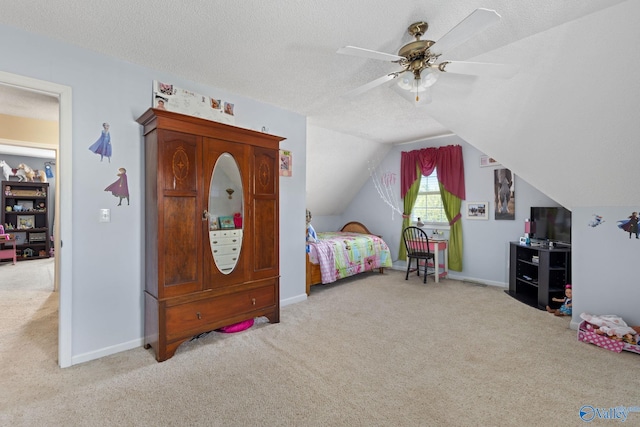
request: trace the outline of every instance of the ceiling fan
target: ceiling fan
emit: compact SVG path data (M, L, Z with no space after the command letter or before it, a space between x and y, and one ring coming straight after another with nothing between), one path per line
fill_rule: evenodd
M396 90L413 95L415 92L415 101L420 103L420 94L423 93L423 101L430 101L426 93L427 89L435 83L441 73L452 73L489 76L499 78L511 78L517 71L517 66L506 64L483 63L458 61L439 61L440 56L446 51L463 43L478 33L499 21L501 17L496 11L482 8L478 8L436 42L431 40L420 40L428 28L428 24L422 21L411 24L408 28L408 32L415 40L402 46L396 55L352 46L348 46L338 49L337 53L397 63L401 66L401 70L383 76L346 93L344 97L355 97L371 89L402 76L398 82Z

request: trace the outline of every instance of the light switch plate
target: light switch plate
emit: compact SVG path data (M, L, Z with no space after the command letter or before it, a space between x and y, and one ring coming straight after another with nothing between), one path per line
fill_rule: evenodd
M99 222L110 222L110 209L101 209L100 212Z

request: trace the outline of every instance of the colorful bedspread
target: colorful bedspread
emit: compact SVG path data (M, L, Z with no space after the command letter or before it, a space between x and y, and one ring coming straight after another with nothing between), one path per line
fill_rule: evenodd
M366 271L370 271L382 267L392 267L392 261L390 251L386 243L379 236L347 232L317 232L318 241L310 244L309 258L312 263L320 265L322 284L331 283L339 279L351 276Z

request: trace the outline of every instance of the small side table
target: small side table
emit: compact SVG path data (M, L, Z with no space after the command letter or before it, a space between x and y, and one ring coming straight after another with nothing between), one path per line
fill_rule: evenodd
M429 246L430 250L434 252L434 262L435 278L435 282L438 283L440 278L448 276L448 241L446 240L429 239ZM443 253L444 263L443 262L444 271L440 272L441 262L439 255L440 251L444 252Z
M16 242L15 238L11 239L0 239L0 260L3 259L12 258L14 266L17 260L16 253Z

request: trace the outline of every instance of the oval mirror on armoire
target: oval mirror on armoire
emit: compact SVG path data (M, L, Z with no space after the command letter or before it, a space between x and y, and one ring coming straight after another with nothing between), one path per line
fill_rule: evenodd
M224 274L230 274L234 269L239 258L242 247L244 209L242 180L237 162L231 154L225 152L217 160L213 169L208 201L209 240L213 258L217 268Z

